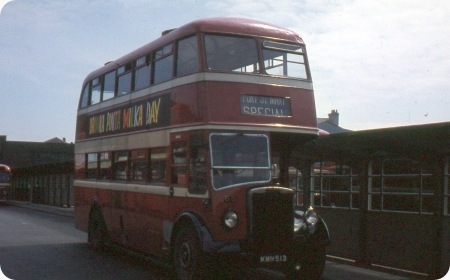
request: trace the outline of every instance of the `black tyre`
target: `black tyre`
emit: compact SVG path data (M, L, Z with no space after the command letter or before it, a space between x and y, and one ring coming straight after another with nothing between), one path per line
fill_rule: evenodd
M99 251L103 249L107 241L107 234L106 225L100 211L98 210L92 210L89 216L88 235L88 244L91 249Z
M203 279L206 277L205 272L206 267L204 265L204 256L197 233L191 226L182 226L176 234L174 242L173 256L173 260L176 272L179 279L188 279L186 280L195 279Z
M301 266L299 271L294 271L289 278L297 279L310 280L318 280L322 279L322 275L325 267L326 259L326 245L322 244L315 246L309 246L305 253L306 258L301 261Z
M324 245L320 245L311 249L315 251L309 253L311 257L302 264L301 274L303 279L309 279L313 280L318 279L322 279L322 275L325 267L326 259L326 248Z

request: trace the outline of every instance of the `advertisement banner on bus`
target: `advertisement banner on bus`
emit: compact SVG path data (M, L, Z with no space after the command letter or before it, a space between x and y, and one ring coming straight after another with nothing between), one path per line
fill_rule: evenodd
M158 96L160 97L149 98L145 100L115 108L111 110L97 114L91 116L87 119L88 123L86 127L88 137L113 134L131 131L136 130L134 131L168 126L170 118L170 95Z

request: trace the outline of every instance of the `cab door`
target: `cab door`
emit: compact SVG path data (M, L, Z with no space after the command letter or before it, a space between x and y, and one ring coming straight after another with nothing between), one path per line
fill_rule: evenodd
M171 193L168 206L170 219L174 221L182 212L187 211L193 212L197 215L206 219L206 215L209 201L207 188L208 184L208 169L209 155L208 151L207 138L203 132L199 132L191 133L188 132L184 133L175 133L171 135L171 155L169 173L169 184Z

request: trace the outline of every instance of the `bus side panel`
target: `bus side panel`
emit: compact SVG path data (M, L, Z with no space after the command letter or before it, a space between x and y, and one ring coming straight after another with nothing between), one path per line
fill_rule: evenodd
M107 228L110 241L126 246L145 253L150 253L156 255L160 255L163 242L162 224L166 217L165 213L167 208L167 195L161 195L147 194L139 192L106 190L102 189L87 189L85 195L92 196L98 199L102 208ZM88 220L89 206L79 208L83 214L78 218L81 220ZM81 223L87 229L87 224ZM142 186L143 188L151 186Z
M234 187L221 190L216 190L211 193L211 199L215 220L210 223L213 237L216 240L243 240L247 238L248 227L247 218L247 188L241 187ZM232 211L236 213L238 217L238 222L235 228L231 230L225 228L223 221L224 214L229 211Z
M85 115L77 116L76 127L76 132L75 139L78 141L82 140L87 138L86 132L89 130L85 127L87 124L87 115L83 114Z
M101 196L105 197L105 195L101 195L98 190L91 188L87 187L83 187L82 185L75 184L74 192L75 196L75 206L74 204L75 224L76 228L86 232L88 231L89 217L89 213L92 206L95 200L101 202L100 198ZM103 212L106 211L102 208Z
M188 123L202 123L206 122L206 117L205 113L207 110L205 102L205 93L202 89L202 83L195 83L193 84L183 85L172 90L172 105L170 114L171 120L171 125L176 125Z
M123 203L127 212L126 217L129 221L126 221L126 232L131 246L137 250L159 256L163 254L162 248L164 247L163 224L167 218L168 204L168 195L148 194L130 192L128 195L129 199Z
M170 220L175 221L182 212L189 212L195 214L205 225L214 240L218 241L233 240L242 240L247 238L247 219L246 196L247 188L229 188L225 190L215 191L210 192L209 199L189 197L179 197L175 196L169 198ZM223 224L223 218L225 213L231 210L237 213L239 221L237 227L232 230L226 229Z
M173 88L172 93L171 125L177 125L191 123L220 123L250 125L272 125L275 123L290 126L302 127L314 129L317 127L314 95L312 90L293 87L266 85L209 81ZM283 117L243 113L242 109L241 98L242 95L246 95L256 97L255 107L274 108L273 114L278 107L269 104L265 104L258 99L261 97L269 97L286 98L286 102L290 102L291 116ZM270 99L266 99L265 102L270 102Z
M305 127L315 129L317 128L315 105L314 95L312 90L303 89L288 87L278 87L263 85L232 83L206 82L205 90L208 94L205 94L207 102L206 106L208 114L205 118L212 122L233 124L235 123L244 124L253 124L272 125L275 123L284 125ZM291 116L283 117L243 113L241 105L241 95L248 95L256 97L254 107L276 108L264 102L270 102L270 99L261 99L257 97L272 97L285 98L290 101ZM270 112L276 114L276 112L272 111Z

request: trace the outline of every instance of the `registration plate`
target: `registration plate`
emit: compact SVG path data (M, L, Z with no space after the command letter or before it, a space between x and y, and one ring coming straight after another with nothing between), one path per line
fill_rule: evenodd
M280 255L276 254L274 255L266 255L260 256L260 263L276 263L287 262L287 256L283 254Z

